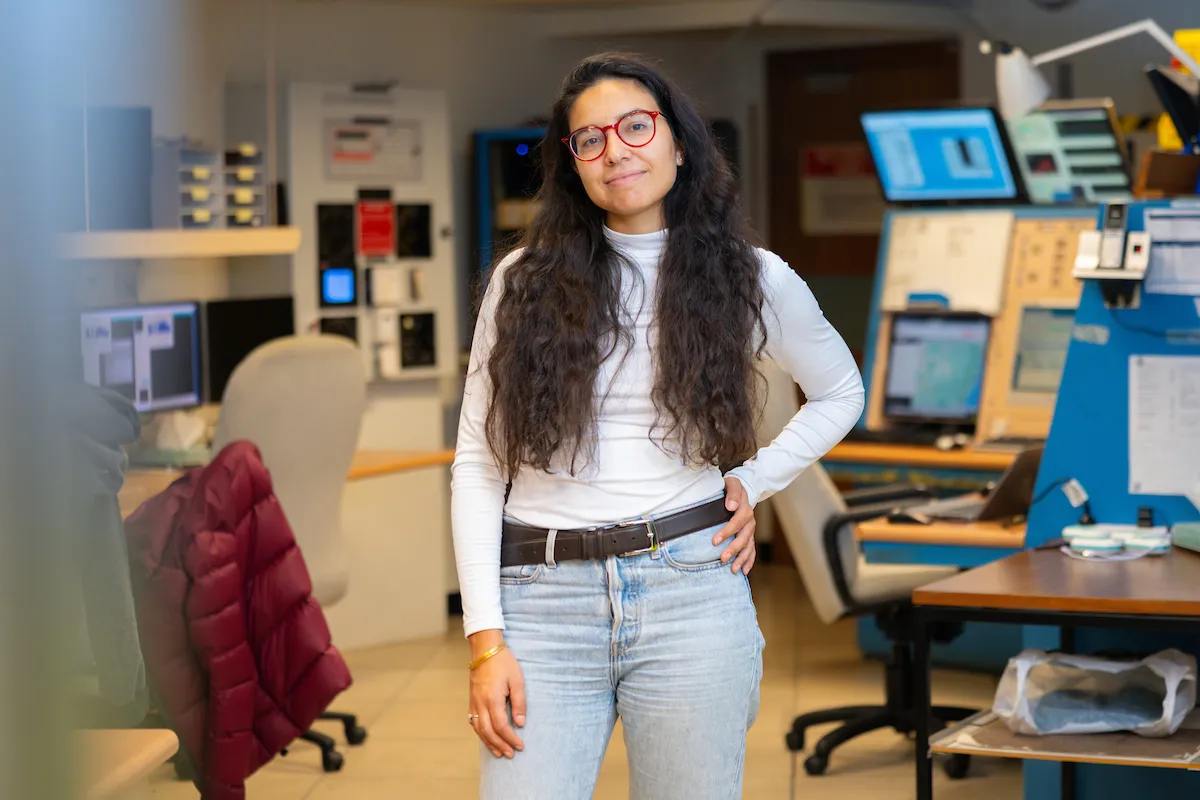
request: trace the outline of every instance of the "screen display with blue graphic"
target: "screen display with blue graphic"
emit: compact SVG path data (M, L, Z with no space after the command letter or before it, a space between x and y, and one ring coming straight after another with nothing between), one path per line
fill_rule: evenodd
M356 271L352 268L335 267L323 269L321 273L321 304L327 306L333 306L350 305L356 303Z
M889 358L885 389L884 414L891 419L941 421L966 423L974 421L979 409L990 323L987 317L918 314L898 314L893 317Z
M960 108L873 112L863 114L861 120L886 200L898 203L940 203L960 201L1021 201L1023 192L1019 174L1015 173L997 114L990 108Z

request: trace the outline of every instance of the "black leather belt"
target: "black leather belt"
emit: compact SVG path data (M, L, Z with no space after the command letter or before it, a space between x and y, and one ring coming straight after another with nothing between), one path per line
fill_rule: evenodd
M583 530L562 530L555 533L553 559L558 561L603 559L615 555L628 556L652 551L661 543L728 522L732 515L725 507L725 499L721 498L657 519L636 520ZM550 536L550 530L506 522L502 525L501 566L513 566L547 562L547 542Z

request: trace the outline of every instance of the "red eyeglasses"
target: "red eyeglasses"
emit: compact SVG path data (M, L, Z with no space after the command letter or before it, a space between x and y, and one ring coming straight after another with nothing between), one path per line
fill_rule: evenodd
M661 113L657 111L636 110L623 115L613 124L605 126L589 126L576 130L562 140L569 148L574 156L581 161L593 161L601 157L606 151L608 141L607 132L611 129L615 130L621 141L628 146L638 148L643 147L652 141L656 132L656 122Z

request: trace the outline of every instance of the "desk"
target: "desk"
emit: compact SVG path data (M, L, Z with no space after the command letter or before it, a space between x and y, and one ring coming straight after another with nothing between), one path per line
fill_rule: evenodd
M335 641L340 648L349 650L444 635L449 620L446 576L453 559L446 523L448 482L444 470L428 469L452 463L454 450L381 450L358 451L351 466L342 500L341 530L349 580L345 597L323 609ZM131 469L119 496L123 518L129 516L141 505L183 475L181 471L165 469Z
M997 478L1015 458L1016 452L966 449L944 451L928 446L888 443L843 441L834 447L822 460L822 465L838 485L917 483L948 492L972 491Z
M1075 627L1161 629L1197 633L1200 626L1200 555L1176 549L1166 555L1123 562L1100 563L1082 562L1053 550L1029 550L918 589L913 594L916 628L914 698L919 707L930 707L930 624L943 621L982 621L1062 627L1064 651L1072 651ZM1062 795L1074 798L1074 763L1098 763L1195 769L1200 761L1200 732L1183 731L1167 739L1152 740L1114 735L1017 739L985 711L931 740L930 716L917 713L916 800L931 800L933 789L931 752L989 755L999 757L1060 761L1063 765ZM966 728L976 746L967 747L955 736ZM1122 738L1138 740L1126 746L1118 740ZM979 746L984 738L991 738L987 747Z
M994 522L959 522L939 521L928 525L914 524L894 524L887 521L886 516L859 523L856 527L856 537L861 543L864 556L869 563L892 564L908 564L971 567L980 566L1024 550L1026 526L1022 524L1006 527Z
M80 797L84 800L100 800L119 796L124 797L157 768L173 756L178 751L178 739L172 731L163 729L134 729L130 730L86 730L75 732L82 762L80 780L81 790Z
M453 462L454 450L424 451L386 450L364 450L356 453L347 477L347 481L356 481L395 474L425 467L447 465ZM184 474L184 470L132 468L128 471L119 498L122 515L125 519L144 502L164 490L173 482Z

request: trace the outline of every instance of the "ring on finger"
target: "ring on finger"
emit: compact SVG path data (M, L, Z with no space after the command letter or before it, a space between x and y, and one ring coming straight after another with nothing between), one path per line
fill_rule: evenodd
M474 726L475 722L479 719L479 715L470 713L467 716L469 725Z

